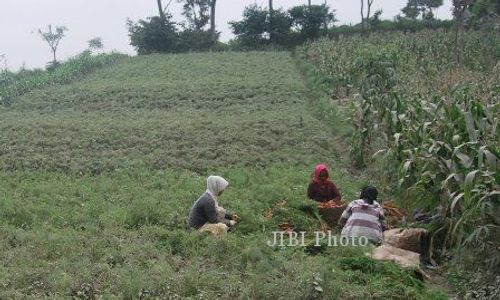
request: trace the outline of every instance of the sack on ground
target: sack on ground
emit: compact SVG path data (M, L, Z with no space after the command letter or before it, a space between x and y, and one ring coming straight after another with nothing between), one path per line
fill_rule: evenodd
M427 230L422 228L410 228L404 229L400 228L398 229L394 229L388 230L384 232L384 243L395 247L414 252L421 253L422 251L422 240L423 236L427 234Z
M229 227L223 223L217 223L213 224L209 223L207 223L200 228L199 229L200 232L207 232L214 235L215 236L222 236L226 234L228 230Z
M390 261L394 262L399 265L406 268L412 268L419 269L420 261L420 254L410 251L391 246L391 245L384 244L374 249L372 253L372 258L379 260Z

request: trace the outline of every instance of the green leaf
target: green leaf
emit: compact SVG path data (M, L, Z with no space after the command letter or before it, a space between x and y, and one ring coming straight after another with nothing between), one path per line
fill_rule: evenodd
M323 292L323 288L322 287L318 285L319 286L315 286L314 289L319 292L322 293Z
M465 178L464 185L464 189L472 189L473 183L474 185L474 180L476 176L477 173L481 171L479 170L475 170L468 173Z
M456 175L457 174L454 173L450 174L443 182L442 180L441 186L441 190L443 190L447 185L450 179L454 178Z
M396 133L394 134L395 144L399 144L399 140L401 136L401 135L400 133Z
M412 162L411 160L407 160L404 164L402 170L405 173L403 174L407 174L410 168Z
M450 212L454 213L453 212L454 210L456 205L460 199L462 199L464 195L464 193L459 193L458 195L454 196L452 202L450 206Z
M484 150L484 154L486 157L488 163L488 167L494 171L498 169L498 160L497 156L488 150Z
M476 130L475 125L474 118L471 112L465 112L464 114L467 130L469 135L469 139L472 141L477 141L479 136L478 130Z
M483 166L484 152L486 150L486 146L483 146L479 148L478 153L478 168L481 169L482 169Z
M468 169L472 166L473 160L471 157L465 154L458 152L456 154L455 152L455 157L457 157L462 165L463 166Z

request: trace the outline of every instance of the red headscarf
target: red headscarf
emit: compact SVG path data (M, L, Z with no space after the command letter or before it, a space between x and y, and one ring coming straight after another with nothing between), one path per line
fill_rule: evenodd
M327 167L325 164L319 164L315 167L314 176L314 181L318 183L321 183L322 181L320 177L320 173L323 171L326 171L327 175L325 182L329 177L329 175Z

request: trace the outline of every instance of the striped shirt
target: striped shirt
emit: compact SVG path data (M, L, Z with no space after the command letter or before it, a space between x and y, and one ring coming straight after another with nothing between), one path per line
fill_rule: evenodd
M359 199L351 202L344 211L338 223L342 225L345 224L342 231L342 236L351 237L359 237L363 236L376 243L382 241L382 235L384 227L384 215L383 208L375 200L373 204L369 204L364 201L365 200Z

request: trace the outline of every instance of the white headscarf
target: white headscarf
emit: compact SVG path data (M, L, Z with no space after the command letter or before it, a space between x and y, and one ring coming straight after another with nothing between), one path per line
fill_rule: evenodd
M211 195L215 202L216 206L217 208L218 206L217 195L222 191L226 189L229 184L225 179L219 176L209 176L207 179L207 192Z

